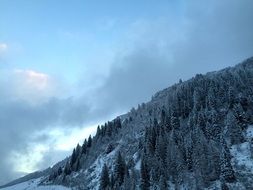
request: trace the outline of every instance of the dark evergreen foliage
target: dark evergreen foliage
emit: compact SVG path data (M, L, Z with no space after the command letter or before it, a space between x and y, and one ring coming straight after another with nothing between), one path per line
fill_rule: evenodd
M125 161L122 157L121 152L118 152L117 157L115 163L114 172L116 185L117 183L119 186L123 183L125 174L126 174L126 165Z
M65 175L69 175L71 172L71 170L69 162L67 162L64 168L64 173Z
M92 139L91 134L88 139L87 146L89 149L91 147L92 143Z
M110 185L110 181L108 168L106 164L105 163L102 169L100 180L100 184L99 188L100 190L104 190L109 189Z
M230 183L235 181L236 180L235 176L234 171L231 164L231 156L229 152L229 150L226 143L224 139L222 139L222 144L223 144L222 148L221 157L221 178L223 181L230 182Z
M141 181L140 186L141 190L149 190L150 184L150 176L148 168L148 166L145 159L142 159L140 172L141 174Z

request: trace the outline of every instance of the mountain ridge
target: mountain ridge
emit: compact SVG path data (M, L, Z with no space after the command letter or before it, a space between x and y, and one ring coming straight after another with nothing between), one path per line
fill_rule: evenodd
M143 189L154 188L162 189L199 188L208 188L217 182L217 188L251 188L239 180L246 178L232 163L235 159L231 161L230 150L235 150L232 148L246 142L249 147L251 139L246 139L248 127L253 124L253 100L252 96L253 72L253 56L235 66L217 71L209 72L204 75L200 74L186 81L175 84L156 93L149 102L140 105L129 112L112 120L99 127L95 136L86 140L82 146L78 145L73 151L72 155L48 169L43 171L34 177L23 178L8 184L2 188L32 179L42 177L39 185L62 185L78 189L101 189L101 174L103 166L106 165L111 178L116 178L116 183L111 180L104 186L108 189L132 189L139 188ZM194 147L189 148L188 146L197 146L199 142L196 136L201 137L201 143L206 144L210 143L210 154L204 155L208 157L214 155L214 158L198 158L194 151ZM115 173L116 164L119 153L124 159L123 164L124 170L122 176ZM212 175L204 174L203 163L210 160L215 168ZM156 166L151 163L153 162L164 167L166 171ZM234 137L234 129L241 134ZM149 177L144 180L144 170ZM215 158L219 162L219 167L214 163ZM196 180L195 184L189 184L192 179ZM200 151L206 147L198 146ZM177 152L175 158L171 151ZM184 175L190 175L185 181ZM231 129L227 126L235 124ZM200 166L194 162L201 162ZM154 169L159 170L159 175ZM250 177L247 181L253 181ZM129 185L135 183L135 187ZM231 120L235 122L228 124ZM174 162L178 159L180 163ZM189 153L192 149L194 153Z

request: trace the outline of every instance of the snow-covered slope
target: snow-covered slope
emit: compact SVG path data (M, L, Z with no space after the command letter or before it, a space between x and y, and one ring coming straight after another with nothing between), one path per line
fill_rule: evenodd
M29 180L29 181L21 183L8 187L1 189L4 190L69 190L71 189L63 186L57 185L43 186L39 185L41 181L41 178L39 178L37 179Z
M209 73L205 75L199 75L187 81L176 84L155 94L150 102L141 105L127 113L100 127L95 136L87 141L81 146L77 146L70 157L52 167L40 177L32 177L27 181L3 189L7 190L26 189L69 189L65 187L76 189L98 190L100 185L102 168L106 164L108 168L110 180L113 181L116 174L115 165L119 152L123 155L125 164L124 183L114 185L114 189L126 189L139 188L143 182L143 160L147 159L149 181L151 188L178 189L219 189L223 188L238 189L253 189L253 116L253 66L253 57L235 67Z

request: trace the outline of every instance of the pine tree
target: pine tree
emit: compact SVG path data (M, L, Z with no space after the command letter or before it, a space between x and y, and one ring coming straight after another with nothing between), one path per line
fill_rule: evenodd
M114 189L115 183L115 178L113 173L111 173L110 178L110 185L111 189Z
M121 152L118 152L118 153L115 164L114 172L115 178L115 182L119 184L120 186L123 183L124 179L125 172L126 170L126 166L125 161L122 157Z
M74 171L78 171L80 168L80 157L78 157L73 168Z
M108 122L108 124L106 130L106 135L109 137L111 137L112 133L112 129L113 125L112 127L112 122Z
M193 150L192 154L193 168L197 184L197 186L201 186L205 185L207 175L206 174L208 171L208 143L206 138L202 131L199 127L195 127L193 131L192 132Z
M131 180L129 174L127 176L127 173L124 177L123 186L122 184L123 189L128 190L130 190L131 186Z
M174 182L178 184L181 183L182 179L182 174L185 170L186 167L182 152L181 151L175 141L175 137L174 134L176 134L172 132L169 137L169 142L167 148L167 157L166 161L167 161L168 172L171 176Z
M148 149L148 150L150 153L150 154L154 155L155 151L156 141L156 131L154 127L151 127L147 129L146 136L146 142Z
M165 128L168 132L172 129L171 124L171 117L169 115L165 117Z
M82 148L79 144L79 142L76 147L76 157L80 157L81 156Z
M118 117L114 122L114 124L116 128L116 129L120 129L122 127L121 123L121 119Z
M164 163L166 158L166 140L163 134L161 133L163 132L160 132L158 137L156 138L156 142L155 155L157 158L158 159L162 162Z
M202 128L202 130L205 134L206 130L206 123L202 109L198 115L197 124L197 128L198 126L201 130Z
M69 175L71 172L71 170L69 162L66 162L64 169L64 173L65 175Z
M235 102L235 91L233 87L231 85L228 90L228 102L230 110L232 107L233 109L233 106Z
M104 126L101 127L101 130L102 136L105 136L106 131L107 127L107 123L105 123Z
M96 133L96 137L102 136L101 135L101 129L99 125L98 125Z
M145 160L146 159L142 159L141 164L141 180L140 189L143 190L149 190L150 184L150 177L147 164Z
M192 149L193 149L192 145L189 145L186 149L186 161L187 169L190 171L192 171L193 164L192 161L192 153L193 155Z
M180 125L180 122L178 117L176 113L177 112L173 112L173 113L171 117L171 125L172 129L179 129Z
M168 189L167 184L167 183L166 179L164 175L161 175L159 181L159 186L160 190L167 190Z
M87 146L89 149L91 147L92 143L92 139L91 134L88 139Z
M234 107L233 112L234 110L234 115L237 121L237 124L242 128L240 129L244 129L246 126L247 121L245 113L241 105L242 104L235 104Z
M59 176L60 175L61 175L63 171L62 172L62 167L59 167L57 172Z
M207 105L207 106L209 109L209 110L217 108L216 107L216 100L215 95L214 88L215 87L211 86L208 91L207 100L206 99Z
M229 137L229 139L232 145L242 143L244 138L243 137L242 131L240 127L237 123L236 119L231 111L227 114L227 116L225 122L227 129Z
M77 157L76 153L76 149L74 148L72 153L70 162L70 166L72 169L76 161Z
M137 171L133 168L132 167L130 174L130 181L131 187L130 185L130 190L136 190L137 188L137 179L138 181L137 177L138 179L137 175Z
M193 97L194 108L198 111L200 110L202 105L201 96L201 92L199 88L197 88L194 90Z
M161 119L161 124L164 125L165 125L166 121L166 114L164 108L161 112L161 117L160 115Z
M82 146L82 154L86 154L87 152L87 141L86 138Z
M231 157L229 151L229 150L225 141L223 137L221 139L222 148L221 159L221 179L226 182L228 182L230 183L235 181L236 180L235 178L234 171L231 164Z
M108 168L106 164L105 163L102 169L100 181L100 185L99 188L100 190L104 190L109 189L110 183L109 173Z

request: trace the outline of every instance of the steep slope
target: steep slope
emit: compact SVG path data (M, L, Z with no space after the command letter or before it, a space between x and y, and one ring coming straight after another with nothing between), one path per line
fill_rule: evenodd
M82 146L78 145L73 151L72 155L63 162L56 165L40 177L38 185L62 185L76 189L180 189L252 189L253 175L253 137L252 133L253 115L253 57L232 68L227 68L217 72L211 72L204 75L199 74L187 81L176 84L155 94L150 102L139 105L137 109L133 109L128 113L98 127L96 135L92 138L85 140Z

